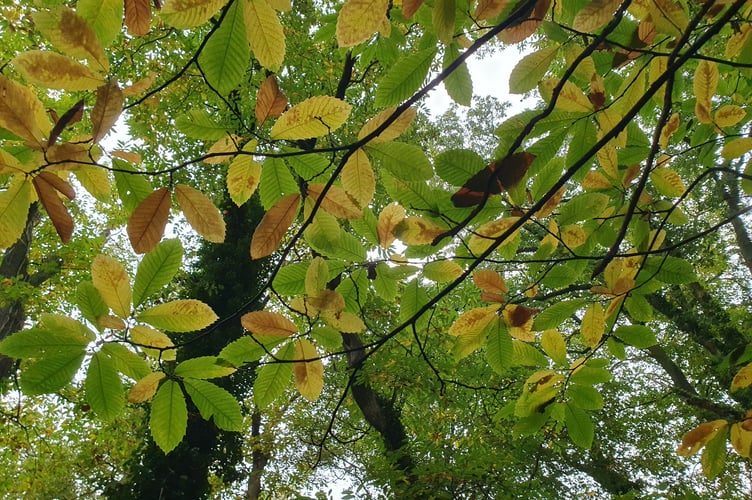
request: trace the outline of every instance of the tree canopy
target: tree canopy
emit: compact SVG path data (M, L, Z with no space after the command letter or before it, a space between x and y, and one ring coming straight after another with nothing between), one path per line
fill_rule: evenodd
M751 238L747 227L751 208L752 2L745 0L477 0L294 0L100 0L11 2L2 4L0 65L0 365L5 481L1 488L19 496L176 498L182 495L257 498L326 493L336 483L358 498L543 498L584 496L736 498L748 491L752 447ZM519 48L508 81L510 91L530 107L507 117L508 103L475 94L467 60L508 46ZM456 104L441 117L431 116L424 98L441 86ZM56 465L40 474L40 460Z

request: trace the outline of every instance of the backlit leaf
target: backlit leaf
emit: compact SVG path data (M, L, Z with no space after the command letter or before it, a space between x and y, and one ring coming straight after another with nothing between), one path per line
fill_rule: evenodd
M130 317L131 307L131 291L130 280L123 265L114 258L100 254L95 257L91 265L91 270L92 282L106 304L119 317L123 319Z
M123 344L110 342L103 345L99 352L107 356L115 370L129 378L135 380L139 380L151 372L150 365L142 356Z
M703 60L699 61L694 75L693 88L694 94L698 102L705 105L709 108L711 105L711 100L716 91L719 81L720 76L717 64L712 61Z
M123 21L124 6L122 1L116 0L78 0L76 4L76 13L86 20L96 34L102 46L107 47L115 40L120 33Z
M259 408L263 409L284 392L290 382L293 371L293 363L287 363L272 362L260 367L257 372L253 390L254 401ZM280 349L275 355L276 358L282 360L291 360L294 354L294 345L290 343Z
M138 320L143 321L157 328L174 332L189 332L203 329L214 323L218 318L212 309L207 305L199 300L191 299L180 299L150 307L137 316Z
M725 428L707 442L701 456L701 462L703 473L708 480L713 480L723 471L728 453L727 446L728 436L728 432Z
M227 187L230 197L237 206L243 205L254 193L260 181L262 165L250 155L238 155L229 166L227 176Z
M424 276L432 281L439 283L444 283L452 281L458 278L462 274L463 270L461 266L454 261L448 260L438 260L425 264L423 271Z
M522 94L534 89L543 78L559 49L555 44L541 49L527 55L520 60L511 71L509 79L509 88L511 93Z
M728 161L741 156L752 150L752 138L748 137L742 137L733 139L725 143L722 149L721 154L722 157Z
M605 317L603 309L600 303L596 302L588 307L582 319L581 327L581 332L583 340L588 347L594 348L598 346L605 332Z
M372 201L376 188L376 182L373 170L367 156L363 150L359 148L349 157L342 170L341 175L341 180L344 190L362 207L366 207Z
M164 372L153 372L140 379L130 390L127 397L127 401L134 404L149 401L155 395L160 383L166 376Z
M198 62L202 69L208 83L222 95L227 95L238 86L246 69L250 56L250 49L246 34L244 19L243 8L240 1L234 1L223 18L221 24L208 41L199 55Z
M613 19L613 15L615 11L621 3L621 0L593 0L577 13L573 21L572 28L577 31L584 32L592 32L597 30L604 26Z
M454 102L463 106L471 106L473 94L473 81L466 62L462 61L447 77L444 81L444 87L447 93ZM456 43L452 43L446 46L444 57L442 63L442 67L446 69L461 55Z
M336 31L337 44L341 47L351 47L367 40L375 33L380 32L387 37L391 34L391 23L387 16L387 10L390 4L387 0L346 0L337 18Z
M33 17L35 25L52 43L57 49L72 57L79 59L85 59L100 70L106 73L109 69L109 63L104 50L95 32L86 20L70 8L62 7L51 10L35 13Z
M269 117L275 118L280 116L285 110L289 101L286 96L279 88L277 80L274 75L269 75L259 88L256 101L255 110L256 119L260 127Z
M449 44L454 34L454 29L456 9L456 4L455 0L435 0L432 9L432 25L434 32L439 40L445 44Z
M649 327L642 325L621 325L614 332L616 336L627 344L639 348L647 348L657 344L657 340L654 332Z
M186 378L207 379L223 377L231 374L235 372L236 368L227 364L215 356L201 356L187 359L179 363L175 368L174 375Z
M53 393L61 389L71 382L74 376L80 369L86 352L82 348L77 351L69 350L56 353L34 361L25 367L19 381L19 385L26 395L35 395Z
M506 325L502 318L496 317L485 327L487 336L486 351L486 359L490 367L498 374L504 374L507 369L512 366L513 352L514 354L513 342Z
M141 325L136 325L130 329L130 333L131 341L141 347L148 356L167 361L175 360L176 354L175 349L171 349L174 345L170 338L164 333L149 327Z
M269 311L254 311L241 316L241 323L244 328L255 335L264 336L289 337L297 332L297 327L293 322L281 314Z
M591 417L582 409L568 402L565 407L565 421L568 434L573 443L582 448L589 449L592 445L594 437L594 426Z
M342 100L327 96L315 96L307 99L288 110L280 117L271 129L271 138L276 139L304 139L324 136L340 127L348 118L352 107Z
M447 230L430 219L417 216L408 216L394 226L392 233L400 240L407 245L426 245L430 244L439 236L445 233Z
M11 60L14 66L29 82L52 89L75 91L82 90L93 90L104 84L104 78L77 61L56 53L48 51L35 50L22 53Z
M509 0L479 0L476 7L475 12L473 17L477 18L479 20L484 20L491 19L499 15L506 8L509 3Z
M541 347L548 356L558 364L562 365L566 365L567 361L567 354L566 341L560 332L556 329L546 329L541 336Z
M686 186L680 176L675 170L666 167L653 170L650 174L650 178L654 186L659 193L668 197L678 197L683 195L686 191Z
M284 31L276 13L267 0L244 0L244 15L247 37L256 58L262 66L270 70L275 71L280 67L285 55L286 45Z
M186 402L180 385L175 380L166 380L159 388L152 402L150 417L150 430L155 443L165 453L172 451L182 440L186 432L188 416Z
M295 344L295 352L294 359L299 362L294 363L293 368L294 382L300 394L310 401L314 401L318 399L323 389L323 373L324 369L322 360L314 358L319 358L319 354L313 344L309 341L305 339L300 339ZM310 360L306 361L300 362L303 360Z
M325 289L329 280L329 271L327 261L320 257L315 257L310 263L305 275L305 293L310 296L316 296L321 291Z
M133 300L134 306L139 306L151 295L163 289L173 278L177 272L182 262L183 250L180 240L176 239L168 239L158 244L155 249L145 255L139 264L133 286Z
M172 202L170 193L167 188L160 188L148 196L138 205L129 219L127 226L127 230L130 242L134 250L138 253L145 253L153 250L162 238L167 223Z
M712 421L703 423L690 431L686 432L682 438L682 442L677 450L677 454L685 457L693 455L709 442L716 434L727 427L728 423L727 420L719 419Z
M259 223L254 232L251 242L250 253L252 259L259 259L272 254L279 246L285 234L297 215L299 207L300 197L298 193L283 196L276 204L267 211Z
M212 419L218 428L228 431L240 431L243 423L243 417L239 403L228 391L210 382L203 380L188 378L184 380L185 389L192 401L198 409L202 417L206 420Z
M391 66L379 83L375 95L375 105L380 106L390 106L398 104L412 95L423 83L427 75L437 49L433 48L424 49L401 59Z
M432 168L424 150L418 145L399 142L390 142L381 144L367 145L366 150L372 159L386 169L396 178L407 181L424 181L428 179L432 176Z
M108 133L119 117L123 107L123 95L116 81L111 79L109 82L97 89L96 96L96 102L91 113L91 119L93 127L92 138L93 142L97 143Z
M263 163L259 190L260 198L263 207L268 210L278 202L285 195L297 194L299 191L299 187L289 168L283 160L278 158L271 158L267 157Z
M0 190L0 248L7 248L14 244L21 236L26 226L27 215L31 204L31 184L25 180L18 180L13 182L4 190Z
M362 209L358 207L343 189L335 185L331 185L322 199L322 192L326 185L313 183L308 185L308 196L315 200L320 200L320 207L337 218L350 219L357 219L363 217Z
M163 6L160 15L168 24L176 28L185 29L192 28L200 25L207 21L223 6L227 3L227 0L167 0Z
M740 369L736 374L731 382L730 391L734 392L741 389L749 387L752 383L752 364L748 364Z
M406 216L405 208L398 204L393 203L386 206L379 215L377 224L377 228L380 245L384 248L389 248L396 238L394 231L397 225L401 223Z
M0 127L4 128L16 135L27 140L31 143L41 147L44 141L45 133L49 131L51 127L41 102L28 88L0 74L0 93L3 97L0 101Z
M130 34L137 36L142 36L148 34L150 30L152 18L151 7L151 2L148 0L125 0L125 24Z
M448 331L449 334L457 337L457 343L455 349L455 355L457 359L462 359L483 345L486 339L487 333L485 330L492 320L497 317L498 306L486 306L488 307L477 308L466 311L461 314L450 327Z
M72 235L74 227L74 223L72 217L63 203L58 193L67 194L74 194L72 186L56 175L48 172L40 172L32 181L39 200L42 203L60 238L63 243L67 243Z
M401 113L383 130L379 134L369 141L369 144L375 144L388 142L397 138L407 130L417 115L417 111L413 108L408 108ZM373 133L389 119L395 115L396 111L396 107L391 107L382 111L368 121L361 129L358 134L358 139L361 140Z
M179 184L174 187L177 201L190 226L206 240L215 243L223 243L225 236L225 223L222 215L211 200L205 195L199 191L191 187L184 184Z
M479 288L484 291L499 294L505 294L508 290L507 286L502 276L499 272L490 270L478 270L473 275L473 283Z
M719 108L715 114L714 119L715 123L720 127L728 127L733 126L740 122L746 115L746 111L742 107L735 105L724 105Z
M86 397L94 413L100 418L108 422L114 420L122 411L125 405L125 397L121 380L112 362L101 352L97 352L92 357L89 363L85 383Z

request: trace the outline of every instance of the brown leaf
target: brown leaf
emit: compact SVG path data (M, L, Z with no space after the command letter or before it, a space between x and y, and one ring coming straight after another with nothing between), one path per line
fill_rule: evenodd
M146 35L150 31L151 25L151 6L149 0L125 0L125 24L128 28L128 32L133 35L140 36Z
M65 181L56 175L46 172L42 172L33 178L33 183L39 199L47 212L60 238L63 243L67 243L70 239L74 228L73 219L58 194L59 191L72 199L71 193L75 194L72 187Z
M506 8L509 3L509 0L479 0L475 12L474 17L480 20L484 20L493 18L497 16Z
M251 259L255 260L268 256L276 250L287 230L297 215L300 199L300 193L293 193L283 197L274 204L266 213L256 228L253 235L250 248Z
M524 40L533 34L541 24L550 6L551 0L539 0L534 7L528 18L515 25L509 27L501 32L498 36L501 41L508 44L518 43Z
M116 81L111 79L104 85L98 88L96 92L96 102L92 110L91 114L93 142L97 143L108 133L119 117L123 108L123 95Z
M269 75L259 89L255 109L255 117L260 127L265 121L269 117L275 118L280 116L285 110L288 104L288 100L284 93L280 90L275 75Z
M68 126L78 122L82 119L84 106L84 101L82 98L71 108L64 113L59 119L55 119L55 125L50 133L48 140L48 146L54 145L62 131ZM56 114L52 116L56 118Z
M492 162L484 169L467 181L463 187L452 196L452 201L456 207L468 207L480 204L490 195L500 193L505 190L514 188L523 178L536 156L526 151L508 156L502 160Z
M136 208L128 221L127 228L129 239L134 250L138 253L145 253L154 249L161 239L167 223L172 202L170 192L167 188L160 188L145 198Z
M330 214L336 217L346 219L359 219L363 217L363 212L342 188L335 186L330 186L326 193L321 201L321 208ZM325 184L309 184L307 193L312 199L317 200L321 197Z
M415 14L422 4L423 4L424 0L403 0L402 5L402 14L405 19L409 19Z

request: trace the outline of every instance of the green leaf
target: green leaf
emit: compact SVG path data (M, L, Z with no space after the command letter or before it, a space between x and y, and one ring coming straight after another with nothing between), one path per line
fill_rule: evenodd
M382 171L380 174L387 192L391 196L393 200L398 202L403 206L412 208L416 210L422 210L438 212L438 201L443 198L447 199L450 195L439 196L437 192L429 187L426 182L407 182L392 175L387 171Z
M83 317L93 325L97 325L97 317L108 314L109 308L104 302L100 294L94 286L92 282L88 281L81 281L76 290L76 304Z
M486 163L481 156L473 151L461 149L444 151L435 157L435 169L436 173L441 179L454 186L462 186L473 177L486 167Z
M124 10L124 2L120 0L78 0L76 4L76 13L87 21L94 31L102 46L106 47L116 40L119 35L121 30Z
M40 322L45 329L56 332L67 332L73 338L79 339L83 343L87 343L95 340L96 336L89 328L79 321L70 317L64 315L49 313L40 313Z
M373 282L374 289L377 295L383 299L388 301L392 301L396 298L398 290L398 279L392 276L391 269L387 264L381 262L376 265L375 270L376 276Z
M410 281L405 287L401 295L399 302L400 309L399 312L399 321L404 322L413 318L425 304L429 302L429 297L424 288L420 286L419 280L415 279ZM416 328L420 329L424 328L427 323L428 318L425 312L416 322Z
M320 182L322 178L321 176L326 174L327 170L332 168L332 161L325 156L317 154L312 154L306 151L306 154L302 154L286 157L285 160L290 167L294 170L296 174L308 182ZM290 148L285 148L284 151L289 153L296 152L302 152L301 150Z
M226 390L210 382L202 380L187 378L184 382L185 389L202 416L207 422L211 417L218 428L229 431L240 431L243 423L243 418L238 401Z
M90 340L78 335L72 334L68 331L53 331L45 328L35 327L15 333L5 338L0 344L0 353L15 359L38 358L43 358L60 355L77 354L84 351Z
M139 264L133 286L133 303L134 307L141 305L145 299L154 293L162 290L174 277L182 263L183 249L179 239L168 239L159 243L155 249L145 255Z
M669 256L657 256L648 258L639 276L653 276L664 283L673 284L684 284L697 281L697 277L693 266L687 261L680 258Z
M563 322L570 318L575 312L586 304L585 299L576 299L572 300L558 302L549 307L538 314L534 321L533 329L539 331L558 328Z
M218 318L212 309L207 305L200 301L191 299L182 299L169 302L148 308L138 315L137 319L157 328L163 330L174 332L188 332L200 330L214 323Z
M19 383L24 393L28 395L39 395L47 393L54 393L67 385L80 368L85 355L84 348L76 351L61 352L46 356L27 365L23 369Z
M590 385L575 384L573 383L568 385L567 393L575 405L583 409L596 411L602 409L604 404L603 398L599 391Z
M222 95L227 95L239 84L248 65L251 53L250 46L246 37L246 32L242 2L233 2L225 14L220 26L211 36L199 55L198 62L206 78L208 84L215 88Z
M172 451L182 440L185 435L187 426L187 408L184 396L179 384L173 380L165 380L159 388L152 402L150 418L150 428L153 439L159 448L165 453Z
M397 178L406 181L427 181L433 174L433 170L431 165L422 148L416 145L398 142L389 142L385 143L367 145L365 149L373 160L377 161L393 175Z
M421 86L425 80L436 52L436 47L430 47L416 52L396 62L388 71L378 84L374 99L377 107L386 107L398 104L413 95Z
M114 158L112 161L113 166L116 170L113 172L116 188L120 199L127 214L131 214L142 201L151 194L154 190L151 184L146 178L127 162Z
M272 349L286 340L286 337L268 336L259 336L254 339L249 336L243 336L224 347L219 353L218 358L227 362L236 367L239 367L245 364L255 362L259 360Z
M100 352L108 356L112 363L115 369L124 375L136 381L151 373L151 369L149 363L143 358L123 345L110 342L103 345Z
M535 347L525 342L514 339L513 338L512 343L513 352L512 357L512 365L515 366L542 367L548 366L549 362L548 358Z
M570 378L570 382L580 384L594 385L607 382L612 378L611 373L603 367L593 366L586 364L573 372Z
M125 399L122 382L113 362L107 355L100 351L94 354L90 361L85 382L87 400L95 414L105 421L111 422L121 413L125 405Z
M565 420L567 431L573 443L578 446L585 449L590 449L594 438L594 426L591 418L584 410L572 404L567 403L565 409Z
M257 372L253 393L256 404L259 408L263 409L283 393L290 383L292 379L293 367L293 363L280 362L272 362L260 367ZM276 359L287 360L292 359L293 349L293 344L290 343L281 348L276 354Z
M485 327L488 334L486 348L486 359L490 367L497 373L501 375L512 365L514 354L513 344L512 339L508 332L505 322L502 317L496 317Z
M202 108L190 109L187 113L179 115L175 120L175 126L187 136L196 139L211 141L216 141L225 137L228 133L227 128L221 125L216 123L206 110Z
M266 158L263 164L259 188L261 203L265 210L269 209L280 199L286 195L295 193L299 191L297 184L285 162L279 158Z
M724 469L728 452L727 450L728 428L724 428L717 433L711 440L707 442L703 450L700 461L702 466L703 473L707 479L711 481L715 479Z
M653 308L644 296L636 294L630 294L625 301L625 306L627 311L633 320L641 322L653 320Z
M462 62L444 81L444 86L447 93L457 104L464 106L468 106L472 105L473 87L472 79L466 63ZM458 58L460 54L459 49L456 43L452 43L446 46L443 62L443 68L445 69L454 61Z
M359 219L353 219L349 220L349 223L352 228L358 235L362 237L369 243L375 247L379 245L379 241L377 227L377 218L370 208L367 207L363 209L363 218Z
M367 261L367 247L363 245L361 240L349 233L342 231L340 236L339 243L331 248L326 254L329 257L337 259L342 259L346 261L357 263L361 263Z
M599 216L610 200L609 196L602 193L591 192L580 194L575 196L562 206L559 212L559 217L557 223L562 227L577 222Z
M305 279L307 270L311 262L300 262L286 265L280 269L273 279L272 285L274 290L281 295L286 296L301 295L305 293Z
M643 325L624 325L618 327L614 332L616 336L627 344L637 348L647 348L657 344L657 339L654 332L649 328Z
M199 357L187 359L179 363L175 369L174 374L179 377L201 379L206 379L222 377L235 373L236 369L221 358L214 356L203 356Z
M536 88L541 80L542 80L559 49L558 45L552 45L541 49L527 55L520 60L511 71L509 79L509 85L510 93L517 94L523 94Z
M343 341L342 338L342 334L334 328L329 326L319 326L312 329L310 333L311 337L315 340L318 345L320 345L329 351L336 351L341 350Z

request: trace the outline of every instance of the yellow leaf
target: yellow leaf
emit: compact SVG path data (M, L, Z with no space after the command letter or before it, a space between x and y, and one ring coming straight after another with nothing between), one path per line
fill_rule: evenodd
M297 328L293 322L284 316L278 313L267 311L254 311L241 316L241 323L244 328L255 335L262 336L288 337L298 332Z
M389 37L391 30L391 24L387 16L387 11L390 5L389 0L347 0L340 11L337 19L336 30L337 43L341 47L351 47L366 41L375 33L380 32L384 37Z
M532 330L533 324L533 317L537 310L516 304L508 304L502 311L502 316L509 328L509 334L516 339L527 342L531 342L535 341L535 335Z
M164 372L153 372L140 379L132 388L129 392L127 399L130 404L142 403L150 400L155 394L159 386L159 384L166 376Z
M536 214L536 217L541 218L546 217L551 214L558 207L561 202L566 191L566 186L562 186L553 196L551 196Z
M125 324L124 320L118 317L112 315L106 314L108 315L103 315L96 318L96 323L97 327L101 328L105 328L117 330L125 330L127 325Z
M749 387L752 383L752 362L739 370L732 381L730 388L731 393L741 389Z
M589 171L585 176L582 181L582 187L586 190L603 189L607 189L613 186L611 180L602 173L598 171Z
M107 203L111 200L112 194L112 189L109 175L107 171L97 166L91 165L81 165L74 172L76 178L81 184L93 197L102 202Z
M493 18L499 15L506 8L509 3L509 0L479 0L475 12L474 17L479 20L485 20Z
M220 8L226 4L228 0L166 0L162 8L160 15L171 26L182 29L192 28L200 25L209 20Z
M114 258L100 254L95 257L91 265L91 273L93 285L97 289L106 305L119 317L124 319L129 317L131 310L131 287L129 278L123 265Z
M307 99L285 112L277 121L271 129L271 139L305 139L325 136L345 123L351 111L351 107L348 103L330 96L315 96Z
M746 111L742 107L735 105L725 105L720 107L715 114L715 124L720 127L728 127L733 126L740 122L746 115Z
M654 170L650 174L650 178L658 192L663 195L669 197L677 197L683 195L686 191L686 187L683 181L677 172L669 168L659 168Z
M606 25L609 21L613 19L613 14L621 3L621 0L593 0L576 14L571 27L576 31L588 33L595 31Z
M505 294L508 290L507 286L502 276L499 272L490 270L482 270L474 272L473 276L473 283L480 289L487 292L499 294Z
M393 203L386 206L379 215L377 225L377 230L380 244L382 248L389 248L396 238L393 232L395 228L406 216L405 208L396 203Z
M182 184L175 185L175 193L177 201L187 220L191 227L199 233L205 240L215 243L223 243L225 236L225 223L222 215L211 200L205 195L199 191L189 186Z
M693 83L693 90L698 103L701 103L709 108L711 107L711 100L716 90L719 80L719 71L716 63L711 61L701 60L698 65L695 71Z
M362 207L366 207L372 200L375 193L376 182L374 173L369 160L363 149L359 148L349 157L341 172L341 180L344 190Z
M148 34L150 30L152 21L151 4L150 0L125 0L124 10L125 24L130 34L137 36L142 36Z
M376 136L369 141L369 144L376 144L388 142L394 140L407 130L418 113L414 108L409 108L404 111L382 131ZM389 119L393 117L397 109L396 107L391 107L382 111L368 121L362 128L358 134L358 139L361 140L373 133Z
M280 91L275 75L269 75L259 88L255 108L255 114L259 127L263 124L268 117L278 117L283 113L287 106L288 100L284 93Z
M327 261L320 257L315 257L311 262L307 270L305 280L305 294L312 296L316 296L318 292L324 290L329 280L329 271Z
M291 0L268 0L271 7L280 12L289 12L291 9Z
M118 119L123 108L123 95L116 81L111 79L109 82L97 89L96 96L96 102L91 113L91 119L93 127L92 141L97 144L109 131Z
M468 247L470 251L477 255L482 253L488 249L495 241L499 237L508 231L519 219L519 217L508 217L506 218L498 219L482 225L472 235L468 243ZM519 229L515 229L512 233L507 236L501 246L507 245L510 242L519 234Z
M678 38L682 35L687 28L689 21L688 17L682 5L674 0L650 0L645 2L648 8L651 20L660 33L665 33Z
M588 237L584 229L579 225L569 225L562 228L561 235L561 239L565 246L570 249L574 249L580 246L586 242Z
M305 297L304 305L302 313L309 316L314 316L321 312L326 312L337 313L344 310L346 306L344 298L341 294L333 290L324 289L319 291L314 295Z
M344 311L339 312L325 312L321 317L331 326L343 333L359 333L365 330L366 326L360 318L354 314Z
M295 353L294 360L297 361L293 366L293 371L295 384L300 394L310 401L314 401L318 399L323 389L323 363L321 359L317 359L319 355L314 345L309 341L305 339L300 339L295 345Z
M437 37L442 43L447 44L451 43L454 34L454 30L456 11L456 7L455 0L434 0L432 11L432 24L433 30Z
M660 144L661 148L666 148L668 144L670 138L672 134L678 130L680 123L680 117L678 113L673 113L662 130L661 129ZM718 118L718 112L715 117Z
M104 83L104 78L80 63L65 56L53 52L36 50L22 53L11 60L14 66L29 82L52 89L75 91L82 90L94 90Z
M357 206L343 189L335 185L330 186L325 195L321 198L325 184L312 183L308 185L307 195L314 200L321 199L320 204L321 208L337 218L350 219L359 219L363 217L363 212L361 208Z
M277 248L281 242L283 237L297 215L299 207L300 196L297 192L283 197L274 204L265 214L254 231L251 243L250 250L251 259L259 259L272 254Z
M417 216L408 216L393 227L393 234L404 243L407 245L429 245L440 235L445 233L446 229L435 222L429 219Z
M728 421L721 419L709 422L705 422L694 429L684 434L681 444L677 450L678 455L686 457L694 454L705 445L723 429L728 425Z
M66 7L62 7L33 14L34 26L45 35L57 49L72 57L79 59L86 59L90 64L94 63L100 71L106 73L109 69L109 62L103 48L94 31L88 23L71 9Z
M454 261L448 260L440 260L427 263L423 268L423 273L425 277L432 281L439 283L444 283L452 281L462 275L463 271L462 267Z
M736 57L742 50L745 46L749 38L749 35L752 34L752 27L748 24L743 24L739 26L739 30L730 37L725 48L725 58L730 60Z
M566 342L562 334L557 329L550 329L544 331L541 337L541 347L548 356L558 364L565 365L567 360Z
M137 253L146 253L154 249L161 239L168 220L172 202L169 190L161 187L148 196L136 207L127 224L127 231L131 245Z
M726 160L730 160L741 156L752 150L752 138L748 137L744 137L731 140L724 145L721 152L722 157Z
M449 328L448 333L458 338L455 348L455 354L458 359L462 359L483 345L486 340L486 334L485 330L489 323L497 317L498 305L493 305L485 307L472 309L461 314Z
M256 161L253 156L247 155L238 155L233 161L228 169L226 182L229 195L236 205L240 206L246 202L253 194L257 188L260 180L262 164Z
M238 150L238 145L241 138L236 135L229 135L218 140L209 148L208 155L216 155L203 159L204 163L211 164L221 164L229 161Z
M28 211L31 204L31 183L21 177L17 177L6 190L0 191L0 248L7 248L14 244L21 236L26 226Z
M541 81L542 94L550 96L550 99L556 98L555 108L562 111L586 113L594 111L593 105L581 89L576 85L570 81L566 81L560 91L557 97L551 93L559 83L559 79L548 79Z
M745 416L744 420L731 425L730 440L735 450L742 456L748 458L752 458L752 411L748 411Z
M262 66L275 72L280 67L284 59L286 48L284 31L276 13L267 0L244 0L244 15L247 37L256 58Z
M190 332L204 329L219 319L210 306L198 300L192 299L179 299L153 306L145 310L138 315L137 319L164 330L175 332Z
M581 331L583 340L588 347L595 348L600 342L605 332L605 325L606 327L604 312L602 306L597 302L590 305L584 315L581 324Z
M147 76L135 82L129 86L125 87L122 91L123 97L128 97L138 95L146 91L152 86L156 79L156 74L153 72L149 72Z
M119 158L127 162L137 165L141 163L142 159L140 154L133 152L126 151L120 150L116 150L111 152L112 156Z
M44 144L44 137L51 127L43 106L40 100L26 87L5 77L0 74L0 122L0 127L4 128L35 145L39 148Z
M167 335L162 332L146 326L140 325L130 328L130 337L132 342L139 345L148 356L167 361L175 360L176 356L176 350L171 348L175 347L172 341Z

